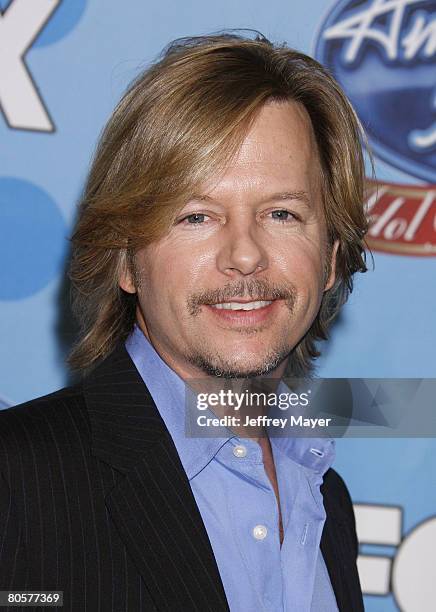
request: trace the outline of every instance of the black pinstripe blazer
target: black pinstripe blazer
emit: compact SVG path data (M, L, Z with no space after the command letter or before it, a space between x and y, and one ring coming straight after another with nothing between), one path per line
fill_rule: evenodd
M172 440L147 389L135 368L124 346L120 346L80 384L0 412L0 590L64 590L64 609L73 612L208 611L221 612L229 609L211 545L187 478ZM327 517L321 540L321 546L340 612L358 612L364 609L356 566L357 543L352 505L347 489L336 472L330 468L325 476L322 488Z

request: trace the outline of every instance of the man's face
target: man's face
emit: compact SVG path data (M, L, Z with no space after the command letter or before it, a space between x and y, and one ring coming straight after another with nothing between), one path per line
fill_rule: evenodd
M137 252L135 259L136 283L127 272L120 281L121 287L130 292L138 291L138 323L162 358L183 378L200 377L205 374L233 378L283 374L289 353L309 329L319 310L323 292L334 283L334 266L326 271L327 253L326 230L322 209L319 160L309 118L304 108L296 102L265 104L233 160L219 178L204 184L200 194L185 205L166 237Z

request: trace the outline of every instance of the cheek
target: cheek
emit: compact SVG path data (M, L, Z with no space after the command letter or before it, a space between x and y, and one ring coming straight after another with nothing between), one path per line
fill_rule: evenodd
M186 309L186 301L191 293L205 287L205 283L210 276L212 260L208 252L202 251L198 253L188 244L178 244L174 241L171 245L163 243L157 247L149 248L142 253L139 261L141 278L143 282L142 291L138 292L142 306L160 313L171 312L173 316L184 317Z
M324 273L324 257L318 243L302 239L294 242L285 246L277 252L276 262L283 273L286 279L295 284L297 289L303 294L317 292L323 289Z
M182 292L185 296L189 291L189 287L202 287L207 280L215 266L216 256L216 249L211 245L202 244L198 246L192 239L180 241L174 239L171 244L164 244L154 253L153 262L153 276L156 282L161 283L171 279L171 284L175 287L173 292Z

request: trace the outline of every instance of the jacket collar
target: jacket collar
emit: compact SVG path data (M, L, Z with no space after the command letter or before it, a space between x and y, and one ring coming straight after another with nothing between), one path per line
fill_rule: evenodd
M92 439L91 444L92 454L122 472L126 473L143 458L153 445L160 442L167 436L168 432L149 392L125 349L124 344L119 344L113 353L98 365L84 381L83 386L90 422Z

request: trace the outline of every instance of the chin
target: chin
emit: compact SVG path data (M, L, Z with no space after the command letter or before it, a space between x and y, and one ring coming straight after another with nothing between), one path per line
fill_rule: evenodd
M225 378L252 378L260 376L267 376L275 370L281 362L281 358L277 357L272 359L268 359L260 360L258 354L254 360L253 355L248 353L246 358L240 355L236 361L233 355L229 355L229 359L211 359L213 360L205 359L201 360L201 366L204 371L209 374Z

